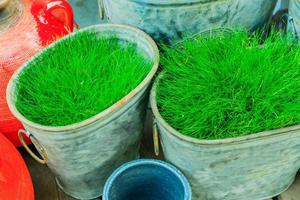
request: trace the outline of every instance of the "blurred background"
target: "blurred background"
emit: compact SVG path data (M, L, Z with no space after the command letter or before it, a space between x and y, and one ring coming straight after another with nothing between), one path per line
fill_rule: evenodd
M75 19L77 23L78 23L80 27L85 27L94 24L100 23L101 21L100 17L99 12L98 0L68 0L70 1L73 7L75 15Z
M75 14L75 19L77 23L78 23L80 27L85 27L93 24L97 24L103 22L100 18L99 11L98 0L70 0L68 1L72 4ZM276 7L274 11L274 15L278 10L286 9L288 8L288 6L289 0L279 0Z

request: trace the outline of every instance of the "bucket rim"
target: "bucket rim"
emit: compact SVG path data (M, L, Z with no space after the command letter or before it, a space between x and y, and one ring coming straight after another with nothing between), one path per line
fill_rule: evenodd
M112 114L121 109L123 105L127 104L130 100L139 94L151 81L155 75L158 69L159 65L159 50L157 45L154 41L148 34L141 30L135 27L129 25L119 24L112 24L108 23L106 24L101 24L89 26L72 33L53 43L46 47L42 50L32 57L18 68L10 79L7 87L6 96L8 106L11 112L21 123L37 129L50 132L57 133L64 131L68 132L77 129L79 129L100 120L104 120ZM80 122L68 125L62 126L48 126L33 122L29 120L18 111L13 100L13 96L17 80L18 77L23 70L25 68L38 57L46 51L54 46L71 37L73 37L78 33L88 31L98 30L101 35L102 30L114 30L112 29L123 31L121 30L126 30L138 34L143 38L140 40L145 40L145 44L150 48L153 53L153 58L150 58L153 62L152 68L144 79L130 92L122 98L109 107L97 114L91 117Z
M168 170L177 177L180 181L184 189L184 200L191 200L192 196L192 192L190 184L188 180L184 174L178 168L171 164L165 161L154 159L139 159L131 161L130 161L120 166L116 169L113 172L109 177L104 186L103 193L103 200L109 200L108 195L111 187L114 181L123 173L133 168L144 165L155 165Z
M150 92L150 104L154 118L155 122L162 126L166 130L167 134L170 134L185 142L192 143L200 145L222 145L220 144L228 145L236 143L240 143L245 142L252 141L265 138L272 136L277 136L290 133L292 131L296 131L300 130L300 124L283 128L271 130L261 131L263 132L254 133L247 135L236 137L220 139L208 140L210 139L199 139L188 136L181 133L174 128L168 123L165 120L161 115L158 109L156 98L157 91L157 87L159 83L159 82L166 73L164 70L163 72L158 75L154 83Z

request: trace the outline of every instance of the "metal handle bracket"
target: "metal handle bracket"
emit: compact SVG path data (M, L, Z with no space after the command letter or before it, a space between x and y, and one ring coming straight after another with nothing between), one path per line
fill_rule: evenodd
M159 137L157 127L157 125L154 119L153 126L153 138L154 148L154 152L156 156L159 156L160 151L159 144Z
M48 162L48 158L45 150L40 144L34 136L26 131L22 129L21 128L18 132L18 136L21 143L25 149L33 159L34 159L38 162L42 164L46 164ZM23 135L23 134L27 135L32 142L34 144L38 151L41 155L42 159L34 153L32 151L28 146L24 140Z

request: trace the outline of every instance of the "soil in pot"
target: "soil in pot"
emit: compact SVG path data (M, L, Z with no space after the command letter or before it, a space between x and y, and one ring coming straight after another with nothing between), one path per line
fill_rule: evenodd
M117 38L102 38L98 36L93 32L81 32L75 36L64 40L55 45L55 48L48 49L40 56L30 63L19 76L17 86L16 106L19 112L31 121L42 125L53 126L63 126L73 124L87 119L97 114L106 109L128 94L144 79L151 69L152 62L144 58L137 50L136 46L132 44L120 44Z
M233 31L232 33L220 34L214 37L203 37L199 36L185 40L181 43L171 47L164 47L165 53L161 60L165 72L161 78L157 90L157 100L160 113L166 122L182 134L200 139L219 139L242 136L257 132L291 126L300 123L300 51L298 46L289 42L289 38L274 30L266 40L259 32L251 35L244 31Z

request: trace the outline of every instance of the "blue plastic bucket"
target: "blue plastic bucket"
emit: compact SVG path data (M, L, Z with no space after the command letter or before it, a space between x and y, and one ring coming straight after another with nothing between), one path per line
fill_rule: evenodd
M168 163L157 160L146 159L134 160L136 161L129 162L123 165L114 171L107 181L104 187L103 200L191 200L192 197L190 185L184 175L177 169Z

